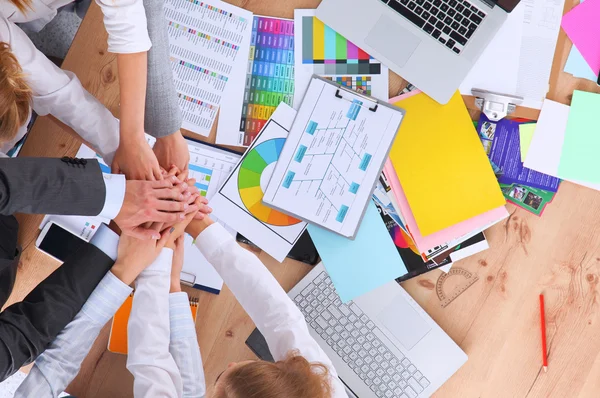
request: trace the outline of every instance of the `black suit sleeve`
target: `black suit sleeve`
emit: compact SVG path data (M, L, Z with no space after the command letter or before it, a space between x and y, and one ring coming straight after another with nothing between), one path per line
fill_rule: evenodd
M35 360L77 314L100 281L113 265L113 261L99 249L90 244L85 244L45 280L38 285L22 302L14 304L4 310L0 315L0 382L14 373L20 368Z
M101 170L97 160L83 160L68 158L59 159L55 158L0 158L0 214L9 215L16 213L76 215L98 215L104 206L106 191Z

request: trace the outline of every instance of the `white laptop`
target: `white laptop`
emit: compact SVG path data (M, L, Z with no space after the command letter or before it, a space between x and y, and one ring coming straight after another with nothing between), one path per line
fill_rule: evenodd
M346 304L341 303L324 267L321 262L300 282L288 294L304 314L312 335L332 361L341 379L346 386L350 397L368 398L381 397L408 398L429 397L467 361L467 356L409 295L395 282L391 282Z
M315 15L326 24L364 50L440 103L447 103L471 68L507 17L509 12L515 8L520 0L323 0Z

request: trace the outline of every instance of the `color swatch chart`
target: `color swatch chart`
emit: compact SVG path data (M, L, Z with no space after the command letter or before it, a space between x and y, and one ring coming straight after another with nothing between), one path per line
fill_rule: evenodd
M243 74L243 67L235 64L247 56L252 14L246 11L222 2L215 2L218 7L206 2L201 2L194 0L167 0L165 4L165 12L173 75L183 116L183 127L193 132L207 136L210 132L226 90L236 75Z
M280 103L284 102L289 105L293 106L294 82L294 21L283 19L255 16L253 20L252 34L242 112L239 130L241 135L239 144L246 146L250 145Z
M302 62L305 64L314 64L315 74L326 75L346 75L369 74L381 74L381 64L376 60L315 17L305 15L302 19Z
M347 88L363 94L370 95L372 94L372 85L370 76L339 76L335 77L327 77L327 79L331 80Z

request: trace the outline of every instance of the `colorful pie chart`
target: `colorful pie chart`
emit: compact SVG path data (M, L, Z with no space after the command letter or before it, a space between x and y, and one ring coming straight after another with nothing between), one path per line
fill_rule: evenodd
M270 208L262 203L264 193L260 183L264 173L272 172L273 167L267 167L277 162L285 142L285 138L275 138L263 142L255 146L247 155L241 163L238 178L238 186L239 194L244 205L249 212L259 220L267 224L278 226L288 226L296 224L302 221Z

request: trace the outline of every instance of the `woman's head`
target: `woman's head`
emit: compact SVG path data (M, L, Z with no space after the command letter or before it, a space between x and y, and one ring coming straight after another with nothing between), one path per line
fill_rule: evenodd
M9 45L0 41L0 142L11 140L16 134L20 127L26 123L30 112L31 96L31 91L25 80L23 72L16 58L10 49Z
M249 361L230 364L228 368L221 374L216 383L213 398L327 398L331 397L330 376L328 370L323 364L315 363L310 363L303 357L292 353L284 360L274 363L263 361Z

